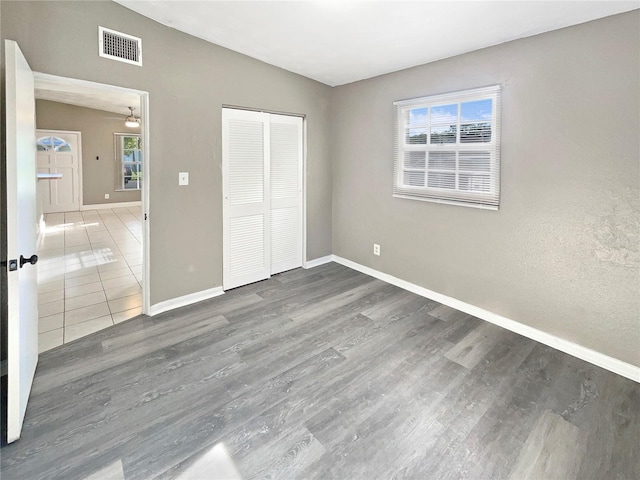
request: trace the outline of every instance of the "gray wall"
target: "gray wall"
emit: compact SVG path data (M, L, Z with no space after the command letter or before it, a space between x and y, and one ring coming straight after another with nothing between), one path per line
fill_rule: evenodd
M329 156L329 113L331 89L324 85L206 42L161 25L112 2L16 2L3 0L0 4L2 11L2 37L17 41L34 71L93 81L148 91L150 95L150 157L151 304L222 285L221 106L227 104L306 115L308 128L307 187L307 258L312 259L331 254L331 164ZM133 66L99 57L97 34L99 25L142 37L144 67ZM178 187L179 171L190 171L190 186Z
M121 119L114 113L43 100L36 100L36 124L38 129L80 131L82 138L82 163L83 205L124 202L140 201L141 197L140 191L116 191L116 170L114 133L140 133L140 128L129 128L124 126L124 115L120 115ZM110 194L110 199L104 199L104 194Z
M640 266L639 239L640 211L639 167L640 89L639 15L636 11L470 53L434 63L335 88L333 98L333 253L628 362L640 366ZM392 101L495 84L503 86L501 208L497 212L392 198ZM372 243L381 243L382 256L372 256Z
M629 13L467 54L334 89L159 25L116 4L103 2L1 2L2 37L17 40L34 70L150 91L152 303L221 285L222 268L221 167L220 107L225 103L308 115L307 209L308 213L308 260L333 253L640 366L639 243L639 132L640 126L638 12ZM391 197L393 101L499 83L503 86L502 204L498 212L396 199ZM98 24L144 38L144 64L142 68L105 60L97 55ZM177 172L191 171L191 186L177 187ZM382 244L382 257L372 256L372 242Z

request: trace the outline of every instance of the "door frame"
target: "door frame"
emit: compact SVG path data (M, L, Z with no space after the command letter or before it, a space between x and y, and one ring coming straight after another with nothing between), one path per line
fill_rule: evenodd
M79 197L78 202L78 211L81 211L83 206L83 192L82 169L82 131L62 130L40 129L36 128L36 132L44 132L54 134L75 134L77 137L78 161L78 167L77 171L78 179L78 193ZM36 140L38 136L36 133ZM56 181L54 180L48 180L51 181ZM40 221L41 219L37 219Z
M302 118L302 164L301 168L302 182L302 217L301 221L302 225L302 268L307 268L307 172L307 118L306 114L295 113L271 110L240 106L228 104L221 104L220 117L222 121L222 110L229 109L241 110ZM225 216L224 209L224 192L222 192L223 218L222 217L223 229ZM222 174L224 175L222 163L220 165ZM221 178L223 186L224 184L224 178ZM223 253L223 266L224 264L224 251ZM221 277L224 278L224 271Z
M149 92L130 88L44 73L33 71L36 87L38 82L51 83L67 87L71 91L73 87L93 90L97 92L128 94L138 95L140 102L141 134L143 155L142 164L145 177L142 186L141 198L142 208L142 229L143 233L142 240L143 257L142 274L142 314L150 315L151 266L150 245L150 186L151 170L149 137L150 139ZM81 206L83 206L83 201L81 197ZM123 120L126 115L123 112Z
M307 257L307 119L306 115L302 115L302 136L303 134L302 143L302 152L303 156L302 161L302 186L303 190L302 195L302 225L303 223L302 232L302 267L306 269L308 260Z

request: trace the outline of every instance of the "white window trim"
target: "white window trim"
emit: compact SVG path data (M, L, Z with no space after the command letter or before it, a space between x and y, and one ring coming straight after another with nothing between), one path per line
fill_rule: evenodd
M498 210L500 201L500 144L501 90L499 85L486 87L418 98L394 102L395 109L393 197L494 210ZM492 99L491 141L484 143L459 143L460 129L460 106L458 106L458 115L457 142L450 144L406 144L407 112L412 109L423 107L429 108L440 105L465 102ZM446 189L424 186L419 187L404 185L404 153L412 151L426 151L425 173L428 173L428 151L453 151L458 152L479 150L487 150L490 154L491 167L490 176L491 192L484 193L453 189ZM427 124L427 133L431 124ZM456 176L460 173L456 168Z

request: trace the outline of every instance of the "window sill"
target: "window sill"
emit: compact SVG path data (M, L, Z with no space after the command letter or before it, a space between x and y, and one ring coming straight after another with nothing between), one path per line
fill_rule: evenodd
M443 204L457 206L474 208L487 210L498 211L500 206L482 204L474 203L468 203L460 201L454 201L418 196L398 194L393 194L393 198L398 198L412 200Z

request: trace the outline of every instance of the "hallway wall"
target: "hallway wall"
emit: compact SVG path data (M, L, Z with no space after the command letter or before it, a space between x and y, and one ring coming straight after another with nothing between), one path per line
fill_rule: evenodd
M222 280L221 116L222 104L306 115L308 135L306 175L307 235L307 259L313 259L331 254L331 164L329 154L330 87L169 28L112 2L77 2L73 1L37 2L1 1L1 37L17 41L33 71L148 91L150 96L150 208L151 304L221 286ZM143 67L109 60L98 56L98 29L99 25L143 38ZM191 183L188 187L178 187L179 171L189 171Z
M124 113L121 120L116 113L103 111L45 100L36 100L36 124L38 129L80 131L82 135L82 164L83 204L87 206L91 205L113 203L141 201L141 190L116 191L116 170L114 133L140 133L140 127L134 128L128 128L124 126ZM104 199L104 194L110 194L110 199Z

